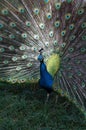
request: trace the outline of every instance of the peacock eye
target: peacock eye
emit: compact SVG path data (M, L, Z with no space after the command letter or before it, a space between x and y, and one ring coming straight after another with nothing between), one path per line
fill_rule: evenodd
M13 62L17 61L17 57L13 56L15 57L12 57L12 61L15 61Z
M25 9L23 7L19 7L18 9L20 13L24 13L25 11Z
M0 25L0 29L4 27L4 26L1 22Z
M11 82L12 78L11 80L11 77L8 77L7 80L7 82Z
M58 11L61 7L61 3L59 2L57 3L55 3L55 7Z
M34 47L34 51L37 51L37 49L38 48Z
M82 29L86 28L86 22L83 22L85 23L81 23L83 24L81 25Z
M32 67L32 63L28 63L27 66L28 67Z
M46 13L47 19L51 19L52 18L52 14L51 13L47 13L47 15Z
M6 66L9 62L8 60L4 60L3 62Z
M66 43L62 43L61 46L63 49L66 45Z
M85 81L84 83L83 81L81 86L84 88L86 86Z
M32 49L32 51L37 52L37 47L33 46Z
M68 2L66 3L71 3L73 1L71 0L65 0Z
M37 40L39 40L39 35L34 35L34 39Z
M23 51L24 49L25 51L25 46L23 45L18 48Z
M54 46L57 46L58 45L58 41L56 39L53 43Z
M71 18L71 14L70 13L66 13L68 14L65 14L65 19L68 20Z
M49 32L49 36L51 39L54 35L54 32L52 31Z
M86 48L84 47L81 48L81 53L82 53L86 52Z
M73 30L74 28L74 24L71 24L69 27L70 30Z
M39 25L40 29L44 30L43 29L45 28L45 24L41 23Z
M5 50L4 48L0 48L0 52L2 53L6 51Z
M25 60L23 59L27 59L27 55L23 54L25 55L22 55L22 59Z
M48 0L44 0L45 3L48 3L50 1Z
M66 30L64 30L61 32L61 36L65 36L66 32Z
M30 21L26 21L26 26L29 27L31 26L31 22Z
M3 15L8 15L9 12L8 9L3 9L2 12Z
M11 34L9 36L10 39L14 39L15 37L15 35Z
M54 24L57 29L60 25L60 21L56 21Z
M0 41L3 41L3 39L0 35Z
M12 78L11 83L13 83L13 84L17 82L17 79L13 79Z
M77 72L78 76L81 76L82 75L80 71Z
M27 37L27 33L22 33L22 36L21 34L22 38L26 39Z
M72 47L67 50L71 53L74 51L74 47L73 49Z
M49 46L49 42L45 42L45 46L48 47Z
M12 22L11 21L10 26L14 28L15 26L16 28L16 23Z
M40 11L38 8L35 8L33 11L35 15L38 15Z
M13 45L11 45L10 47L9 45L9 50L14 51L15 49Z
M24 79L20 79L20 83L25 83L26 80Z
M21 66L17 66L16 69L16 71L20 71L22 69Z
M83 37L82 35L82 40L86 40L86 35L84 35Z
M70 36L69 39L70 41L74 40L76 36L74 35Z
M82 15L84 13L84 9L83 8L78 10L78 15Z

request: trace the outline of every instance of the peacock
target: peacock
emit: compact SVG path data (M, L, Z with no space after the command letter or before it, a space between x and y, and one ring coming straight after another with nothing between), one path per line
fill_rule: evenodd
M68 97L68 99L74 102L82 111L86 113L86 0L14 0L0 0L0 82L4 82L13 84L20 83L18 84L27 83L34 83L34 84L39 82L41 88L47 89L48 95L52 91L59 92L63 96Z

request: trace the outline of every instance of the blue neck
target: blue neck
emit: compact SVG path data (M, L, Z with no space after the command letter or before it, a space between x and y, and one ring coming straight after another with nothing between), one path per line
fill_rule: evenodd
M49 73L47 70L46 66L43 61L40 63L40 86L45 88L48 89L52 89L53 82L53 78Z

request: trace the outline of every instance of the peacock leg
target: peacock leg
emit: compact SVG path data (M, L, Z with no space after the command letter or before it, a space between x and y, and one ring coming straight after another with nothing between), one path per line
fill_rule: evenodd
M57 105L58 99L58 95L56 95L56 99L55 102Z
M48 102L50 95L51 94L47 93L47 97L45 101L45 104L48 103Z

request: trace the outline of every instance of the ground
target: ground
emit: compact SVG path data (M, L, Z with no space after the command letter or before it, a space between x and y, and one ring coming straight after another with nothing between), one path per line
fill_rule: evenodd
M83 113L78 110L75 105L70 103L68 100L63 97L61 97L59 96L57 104L55 102L55 98L56 94L54 93L52 93L49 100L47 104L45 104L46 94L45 90L40 90L38 89L33 91L27 87L27 88L16 88L10 89L8 86L8 89L0 89L0 130L86 130L86 122Z

